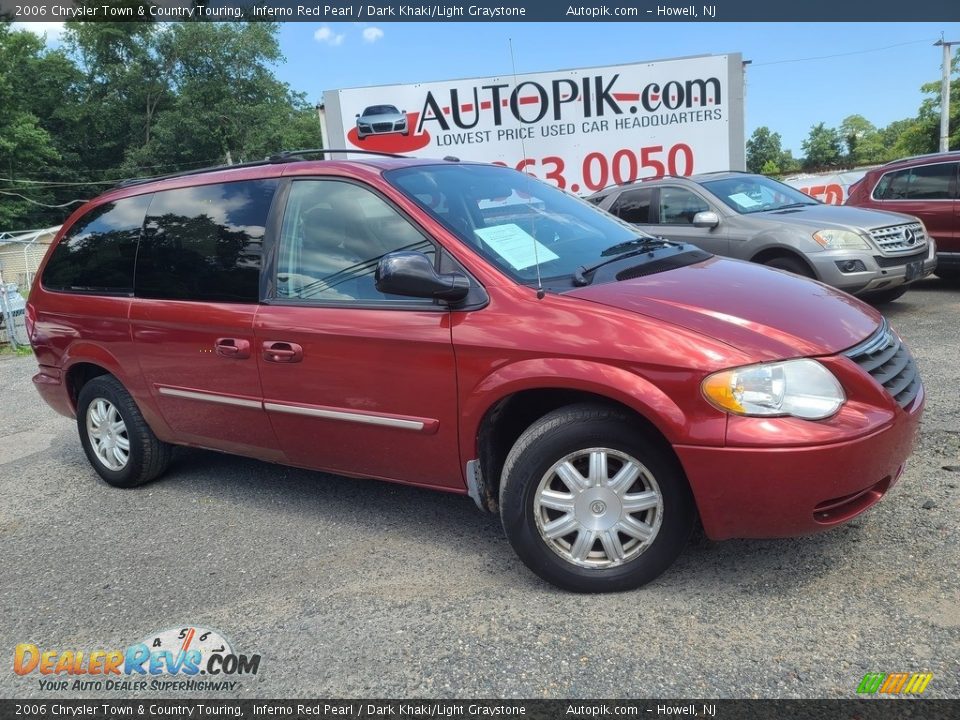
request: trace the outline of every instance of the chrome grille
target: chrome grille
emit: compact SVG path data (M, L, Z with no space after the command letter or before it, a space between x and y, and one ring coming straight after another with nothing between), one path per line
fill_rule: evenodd
M879 330L866 341L844 353L885 388L901 407L908 407L915 399L923 385L914 359L909 351L884 320Z
M872 239L882 252L894 254L914 252L926 245L927 238L921 223L909 223L905 224L874 229L869 231Z
M886 257L877 255L873 256L879 267L884 268L902 266L917 260L926 260L927 251L923 251L918 253L907 255L902 255L894 257Z

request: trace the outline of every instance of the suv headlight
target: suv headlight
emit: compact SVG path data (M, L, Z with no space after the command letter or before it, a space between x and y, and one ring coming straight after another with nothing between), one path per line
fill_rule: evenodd
M823 229L812 234L813 239L824 248L829 250L846 249L870 249L870 246L864 238L857 233L845 230L835 229Z
M807 358L741 367L714 373L702 381L702 392L709 402L723 411L746 416L790 416L813 420L828 418L838 411L846 399L840 384L831 372L818 362Z

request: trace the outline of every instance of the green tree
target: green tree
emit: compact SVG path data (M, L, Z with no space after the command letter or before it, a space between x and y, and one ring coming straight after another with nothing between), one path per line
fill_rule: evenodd
M801 143L805 154L802 164L804 170L814 170L835 167L841 163L842 151L840 134L836 129L826 127L825 123L821 122L811 128L808 138Z
M319 146L319 119L306 99L275 78L270 66L283 60L277 39L277 25L265 23L177 23L163 34L161 49L165 62L172 70L172 91L170 101L161 106L152 121L152 134L142 142L130 145L123 167L126 172L135 173L147 166L184 167L229 161L255 160L284 149Z
M19 229L35 222L41 224L48 219L55 222L61 213L42 206L53 203L55 195L45 184L64 177L60 167L62 158L53 136L41 119L57 117L60 97L68 94L71 77L64 71L70 64L61 53L46 51L42 41L29 32L14 30L7 24L0 22L0 179L0 230ZM33 182L39 178L44 184Z
M854 167L881 163L889 160L892 147L885 144L883 136L874 125L861 115L851 115L844 119L839 128L839 133L846 150L845 159L848 164Z
M755 130L746 144L746 166L749 171L754 173L775 174L779 173L783 154L780 133L772 132L767 126L760 126Z

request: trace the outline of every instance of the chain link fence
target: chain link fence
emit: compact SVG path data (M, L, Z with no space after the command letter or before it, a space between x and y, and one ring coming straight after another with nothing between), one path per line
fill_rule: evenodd
M0 344L7 343L15 350L30 345L26 327L26 314L24 297L18 291L18 285L11 283L0 283Z
M13 350L30 346L26 327L25 300L36 277L37 270L60 226L33 230L0 232L0 346L10 345Z

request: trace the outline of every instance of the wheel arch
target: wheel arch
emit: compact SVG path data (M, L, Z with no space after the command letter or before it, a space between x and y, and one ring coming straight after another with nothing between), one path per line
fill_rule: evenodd
M506 456L524 430L548 413L563 406L586 402L618 409L628 414L648 436L680 463L671 443L680 439L687 420L682 410L657 387L634 373L607 365L577 361L558 361L551 366L558 372L569 363L576 363L578 373L523 377L524 365L535 363L542 366L546 361L540 360L511 365L484 381L472 396L486 398L486 404L475 401L465 408L466 426L461 437L463 459L477 461L480 472L467 480L476 484L476 500L483 509L495 511L498 503L500 478Z
M792 248L781 245L772 245L764 248L754 254L750 259L752 263L765 264L771 260L778 258L789 258L797 261L809 270L811 274L814 278L818 277L816 270L803 254Z
M115 378L131 396L153 432L162 440L173 443L174 434L160 414L138 372L139 368L135 366L132 373L125 370L124 364L109 350L98 344L90 342L79 342L71 345L63 357L63 376L72 411L76 414L79 395L84 385L94 378L104 375L109 375Z

